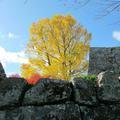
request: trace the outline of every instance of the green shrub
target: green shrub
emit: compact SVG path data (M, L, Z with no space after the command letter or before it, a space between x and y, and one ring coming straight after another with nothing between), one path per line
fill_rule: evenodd
M97 76L95 75L78 75L74 77L79 78L86 80L95 84L96 82L96 80Z

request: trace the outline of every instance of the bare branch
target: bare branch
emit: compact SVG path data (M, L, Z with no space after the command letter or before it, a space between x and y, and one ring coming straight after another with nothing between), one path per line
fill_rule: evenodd
M120 0L113 1L109 0L110 1L104 2L104 4L105 6L97 16L98 19L106 16L114 12L120 12ZM101 5L102 5L102 4L101 3Z

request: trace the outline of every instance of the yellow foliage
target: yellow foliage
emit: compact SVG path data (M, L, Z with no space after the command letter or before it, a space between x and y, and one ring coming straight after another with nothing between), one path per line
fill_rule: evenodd
M26 78L26 79L31 77L32 75L37 73L36 69L33 67L31 66L33 65L27 64L23 64L21 67L22 72L21 75L22 77Z
M74 73L77 71L81 72L86 71L88 65L87 64L86 57L89 51L89 42L91 38L91 34L88 33L86 29L84 29L81 25L77 24L76 20L70 15L65 16L59 15L57 15L50 19L46 18L46 19L39 20L37 23L33 23L30 29L30 39L27 46L27 53L29 57L30 65L31 63L32 68L31 68L27 69L22 68L22 74L24 75L26 74L26 70L29 71L29 69L31 69L31 71L35 71L33 68L36 68L37 72L39 71L41 75L47 75L52 77L53 78L68 80L70 80Z

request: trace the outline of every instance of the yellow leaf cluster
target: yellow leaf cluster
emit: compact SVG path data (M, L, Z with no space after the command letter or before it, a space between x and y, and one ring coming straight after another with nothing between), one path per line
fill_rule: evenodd
M81 25L77 24L76 20L70 15L65 16L61 15L57 15L50 19L46 18L46 19L39 20L38 22L32 24L31 28L30 29L30 39L27 46L27 53L29 57L29 61L31 65L32 66L43 75L47 75L52 77L53 78L68 80L70 80L73 75L76 71L82 72L86 70L87 68L87 64L86 57L89 51L89 42L91 38L91 34L88 33L86 29L84 29ZM24 68L23 68L21 73L26 74ZM32 71L34 71L32 67Z
M21 76L27 79L28 77L29 79L32 75L37 73L37 70L33 67L31 66L33 65L27 64L23 64L21 67L22 73L21 71Z

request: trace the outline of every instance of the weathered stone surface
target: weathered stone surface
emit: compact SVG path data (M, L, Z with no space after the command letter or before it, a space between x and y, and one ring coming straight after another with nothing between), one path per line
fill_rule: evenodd
M120 120L120 105L118 104L116 105L100 105L96 107L86 107L84 106L80 107L81 111L81 113L83 120Z
M80 106L81 113L82 119L83 120L95 120L95 116L94 111L95 107L90 107L84 106Z
M107 105L104 105L94 108L94 120L120 120L120 105L111 105L105 106Z
M98 84L97 91L97 95L99 99L99 100L104 101L110 101L108 102L112 101L111 102L113 101L120 102L120 85L119 74L116 74L112 71L105 71L107 72L103 72L98 75L98 81L97 79Z
M103 71L110 70L111 70L118 74L120 73L120 47L104 48L105 47L100 48L96 47L92 47L90 50L90 54L89 61L90 65L89 63L89 68L88 73L91 74L98 74Z
M120 105L118 108L118 105L111 105L107 107L107 106L98 107L95 113L96 113L95 120L120 120ZM104 111L104 112L103 113L103 111Z
M20 102L19 100L23 90L26 84L25 80L21 78L13 78L15 79L10 78L6 78L5 80L0 82L0 108L6 106L10 106L18 104Z
M59 80L43 79L41 80L34 86L25 93L25 95L24 99L23 104L40 104L53 103L57 101L69 100L71 95L72 90L71 89L70 83L66 81Z
M0 81L4 79L6 76L4 69L1 63L0 64Z
M75 102L82 104L89 105L96 105L97 103L96 94L95 85L92 81L81 79L83 78L76 78L73 80L74 84L74 92L75 96L74 94L75 98Z
M42 107L38 106L30 106L17 108L13 110L9 110L0 112L0 118L3 118L0 120L81 120L81 116L79 106L72 103L65 103L67 104L54 105L50 105L40 106Z

